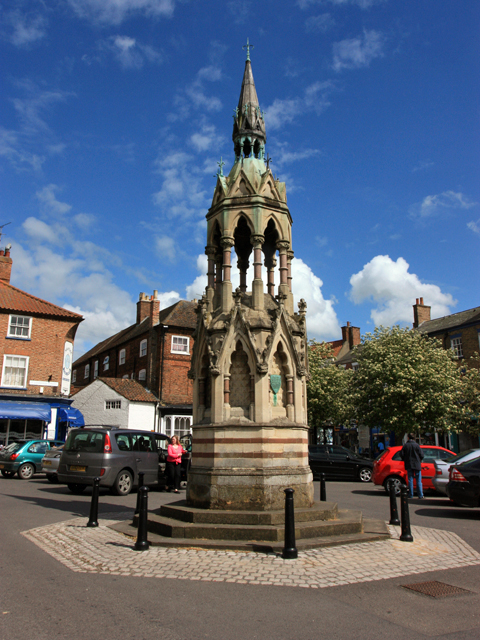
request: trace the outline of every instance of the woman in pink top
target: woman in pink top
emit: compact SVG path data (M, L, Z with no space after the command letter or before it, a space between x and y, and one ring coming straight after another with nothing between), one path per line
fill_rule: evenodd
M171 442L168 446L167 453L166 469L167 475L167 490L171 491L173 487L175 493L179 493L181 477L181 466L182 454L185 452L178 440L177 436L172 436Z

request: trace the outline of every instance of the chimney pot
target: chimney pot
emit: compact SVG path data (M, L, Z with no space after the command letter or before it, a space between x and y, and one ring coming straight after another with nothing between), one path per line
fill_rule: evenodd
M416 298L416 303L418 306L419 302L419 298Z
M422 296L420 299L420 304L423 305L424 305L424 301Z

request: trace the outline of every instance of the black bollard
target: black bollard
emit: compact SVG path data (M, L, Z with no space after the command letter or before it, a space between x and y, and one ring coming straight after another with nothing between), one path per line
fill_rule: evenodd
M400 525L400 520L398 514L396 496L396 487L394 482L390 480L389 487L390 509L390 518L389 525Z
M147 529L148 525L148 487L144 486L139 489L140 494L140 507L138 521L137 539L134 548L139 551L144 551L149 549L149 543L147 539L148 531Z
M93 481L93 487L91 503L89 520L86 526L89 527L99 527L98 518L98 508L99 490L100 478L96 476Z
M320 477L320 501L326 501L326 474L321 472Z
M136 506L134 514L134 516L139 513L140 509L140 500L141 494L140 490L144 485L144 472L139 472L138 475L138 482L137 495Z
M285 559L295 559L299 556L295 544L295 534L294 511L294 498L293 500L294 489L288 488L284 490L286 495L285 500L285 533L284 548L281 556Z
M413 542L413 537L411 533L409 516L409 512L407 490L408 490L406 485L402 483L401 488L401 532L400 541Z

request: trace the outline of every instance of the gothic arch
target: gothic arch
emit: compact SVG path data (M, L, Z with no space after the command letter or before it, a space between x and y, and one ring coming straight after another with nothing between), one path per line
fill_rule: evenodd
M235 350L231 352L229 373L230 375L229 387L230 391L229 395L231 412L235 413L235 410L240 411L244 417L248 417L251 400L251 375L252 371L249 365L248 353L244 350L242 341L238 340L235 346Z

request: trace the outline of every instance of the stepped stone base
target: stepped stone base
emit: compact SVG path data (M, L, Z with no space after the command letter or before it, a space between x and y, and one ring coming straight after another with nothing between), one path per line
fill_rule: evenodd
M149 540L151 544L162 546L194 547L224 549L240 549L262 551L282 550L284 538L284 510L266 512L262 511L221 511L193 508L187 505L186 501L182 500L177 502L168 504L149 514L148 519ZM296 545L298 549L307 549L366 541L379 540L389 536L385 522L369 520L365 522L360 511L339 510L336 503L315 502L312 508L295 509L295 527ZM124 522L115 524L113 528L129 536L136 537L139 516L135 516L132 524Z

